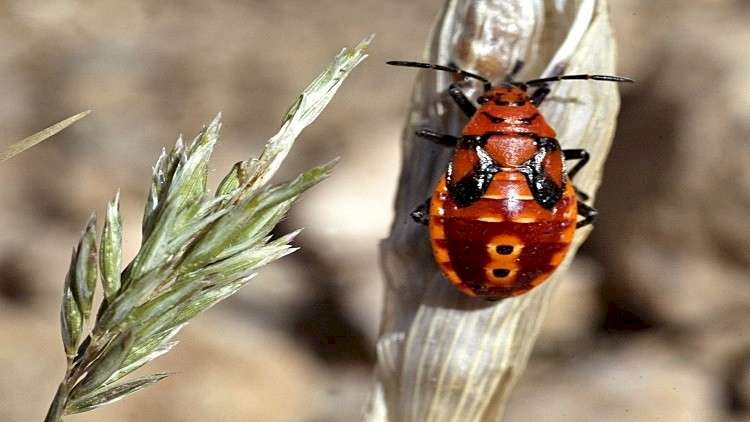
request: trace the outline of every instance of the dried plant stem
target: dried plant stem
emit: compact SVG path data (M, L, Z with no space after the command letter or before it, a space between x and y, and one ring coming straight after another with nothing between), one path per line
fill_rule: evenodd
M551 279L525 295L491 303L459 294L440 273L433 260L425 228L410 222L409 212L426 199L446 167L451 152L413 136L417 129L428 128L439 133L459 134L465 120L445 92L451 76L444 73L424 71L418 75L402 146L403 162L391 235L381 243L382 262L386 280L385 306L377 348L378 359L374 389L364 419L368 421L426 422L437 421L500 421L510 392L524 369L549 302L549 298L589 229L578 230L569 254ZM501 81L519 59L527 64L518 79L532 79L557 69L570 73L614 73L614 47L605 0L509 0L501 2L485 0L448 0L440 14L423 60L441 64L454 63L467 70L477 72L496 82ZM615 85L583 81L553 84L553 91L541 109L564 148L587 148L593 157L586 169L576 176L576 183L584 192L595 193L613 133L619 101Z
M91 110L79 113L64 120L54 124L34 134L27 137L22 140L7 147L4 151L0 151L0 162L5 161L19 154L45 140L53 136L74 123L90 114Z

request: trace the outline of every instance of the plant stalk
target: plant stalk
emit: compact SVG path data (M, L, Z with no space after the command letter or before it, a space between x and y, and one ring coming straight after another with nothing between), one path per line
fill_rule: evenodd
M454 81L449 73L422 70L417 77L402 145L403 162L395 206L395 216L390 236L381 243L381 262L386 280L385 301L377 348L378 359L375 384L365 415L366 422L469 422L500 421L514 384L522 375L556 284L560 283L567 266L590 229L578 230L567 256L550 280L526 294L490 303L463 295L441 274L431 251L428 230L411 222L410 212L429 197L438 179L444 175L452 152L416 137L417 130L427 128L438 133L461 134L466 121L445 90ZM614 43L605 0L446 0L435 26L422 61L440 64L452 64L497 82L503 81L515 64L525 63L517 80L546 77L555 72L615 74ZM613 134L619 103L616 85L590 82L570 82L553 85L550 97L540 108L540 112L556 131L562 147L588 149L592 158L585 170L575 178L577 187L594 196ZM478 88L467 85L467 94L479 95Z
M44 422L60 422L62 419L68 399L70 393L69 378L73 368L72 359L69 358L65 374L52 401L49 409L45 417Z

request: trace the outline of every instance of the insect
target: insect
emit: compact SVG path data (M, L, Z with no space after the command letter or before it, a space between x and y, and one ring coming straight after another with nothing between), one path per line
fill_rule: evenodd
M487 78L455 67L408 61L389 61L390 65L421 68L450 72L462 77L478 80L483 84L484 92L477 100L477 108L454 82L447 91L469 120L459 137L424 129L417 131L418 136L444 146L454 148L454 154L445 174L439 181L430 198L411 213L416 222L428 225L433 255L443 274L463 293L492 301L525 293L546 280L560 264L566 255L576 229L591 224L598 212L584 202L589 197L572 186L572 178L590 159L585 149L562 149L553 130L539 112L538 107L550 92L549 83L564 80L589 80L620 82L633 82L629 78L605 75L562 75L520 82L513 81L513 76L521 69L518 63L505 82L494 87ZM578 160L570 170L566 169L565 160Z

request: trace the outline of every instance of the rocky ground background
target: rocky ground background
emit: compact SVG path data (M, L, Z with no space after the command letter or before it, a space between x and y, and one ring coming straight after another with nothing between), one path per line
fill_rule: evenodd
M368 33L378 33L369 59L356 70L318 122L305 132L282 171L286 177L338 154L343 158L332 179L308 193L284 223L285 228L306 227L298 242L303 250L269 267L239 295L200 318L181 334L182 345L154 366L176 374L157 386L119 403L69 421L356 421L368 393L381 300L377 242L387 234L398 168L398 144L414 73L383 66L385 59L419 57L440 2L428 1L152 1L16 1L0 1L0 123L3 145L89 107L96 112L56 138L0 166L0 417L2 421L40 421L65 367L58 329L59 296L70 250L91 210L102 212L106 201L120 188L128 257L137 249L140 217L150 168L161 148L171 145L179 132L191 136L218 111L224 111L223 139L213 161L215 180L240 158L258 154L293 98L343 45L352 45ZM561 284L528 368L511 401L506 421L750 421L750 126L747 112L750 108L750 3L740 0L659 1L614 0L611 9L620 44L620 71L639 82L622 90L623 102L617 137L597 203L602 218L572 268L569 282Z

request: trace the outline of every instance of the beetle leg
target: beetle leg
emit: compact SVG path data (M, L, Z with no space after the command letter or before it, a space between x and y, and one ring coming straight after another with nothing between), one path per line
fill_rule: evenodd
M536 106L539 107L550 92L550 87L546 84L540 86L534 91L530 97L530 102Z
M448 87L448 92L457 104L467 117L471 118L475 114L476 108L466 96L462 90L454 83Z
M456 147L459 138L451 135L437 133L437 132L427 129L423 129L416 131L416 135L431 141L439 145L452 148Z
M431 198L429 196L426 201L414 209L410 214L410 215L415 222L426 226L429 222L429 210Z
M563 150L563 154L566 160L580 160L572 169L568 171L568 176L571 180L575 175L579 171L588 163L590 157L588 152L584 149L566 149L568 150Z
M577 187L573 186L574 190L575 193L578 199L582 201L587 201L590 199L589 195L579 190Z
M599 212L594 208L582 202L578 202L578 214L584 218L576 223L576 228L580 228L592 224L595 220Z

